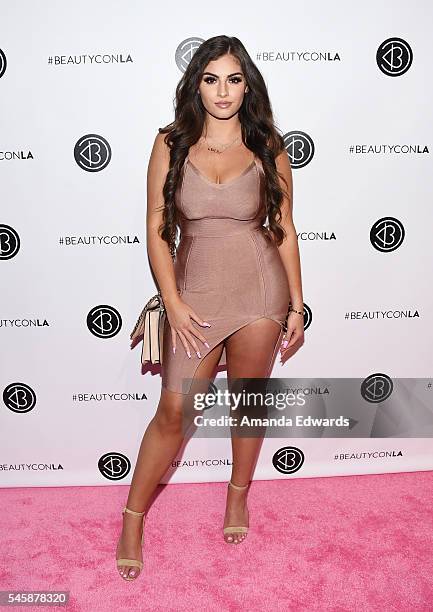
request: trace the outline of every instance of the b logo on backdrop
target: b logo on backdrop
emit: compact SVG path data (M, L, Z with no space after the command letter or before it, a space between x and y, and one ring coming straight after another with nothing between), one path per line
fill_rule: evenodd
M131 463L128 457L122 453L112 452L107 452L98 460L98 467L101 474L106 478L110 480L117 481L126 477L130 471L131 467Z
M111 338L119 332L122 326L122 319L120 314L114 307L106 305L99 305L91 309L87 316L87 327L92 334L100 338Z
M178 46L175 52L175 61L177 66L181 72L185 72L186 69L192 57L197 49L204 41L204 39L197 37L191 37L182 41Z
M412 50L408 42L401 38L393 37L382 42L377 51L376 56L377 65L382 72L388 76L400 76L406 73L411 66L413 58Z
M384 402L391 394L393 390L393 383L390 377L381 373L375 373L366 378L361 385L361 395L367 402L374 403Z
M18 252L20 248L20 239L18 234L16 230L12 227L8 225L4 224L0 224L0 260L6 260L11 258L15 256Z
M405 236L405 231L402 222L394 217L389 216L377 220L373 225L370 232L370 240L372 245L379 251L387 253L395 250L401 246Z
M291 167L294 169L298 169L303 167L310 163L314 155L314 143L311 137L307 133L297 130L295 131L290 131L283 136L285 147L289 157Z
M107 140L102 136L95 134L89 134L80 138L77 142L74 149L74 158L79 167L88 172L97 172L103 170L109 163L111 159L111 148Z
M277 471L284 474L292 474L298 471L302 467L305 458L302 450L297 447L291 446L287 446L277 450L272 459L272 464Z
M8 385L3 392L3 401L7 408L16 413L23 413L31 411L36 404L36 392L28 385L21 382L16 382Z

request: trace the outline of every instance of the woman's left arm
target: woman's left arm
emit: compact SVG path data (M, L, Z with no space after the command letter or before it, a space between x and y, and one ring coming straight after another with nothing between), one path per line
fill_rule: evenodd
M304 306L303 301L300 258L297 235L293 220L293 190L292 171L288 155L285 149L275 158L277 170L287 183L287 186L280 176L279 179L281 187L285 193L281 206L281 213L282 217L279 223L284 228L286 235L278 249L287 274L289 286L290 300L292 308L303 313ZM282 345L282 354L297 341L303 342L304 334L304 316L294 312L290 312L287 321L286 346Z

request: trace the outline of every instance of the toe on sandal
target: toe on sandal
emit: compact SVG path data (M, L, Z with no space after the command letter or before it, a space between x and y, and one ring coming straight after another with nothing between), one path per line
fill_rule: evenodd
M143 567L143 562L135 559L120 558L116 560L116 566L119 567L123 566L134 567L138 567L140 570L140 574ZM145 516L145 512L137 512L131 510L125 506L122 512L123 515L126 512L140 517ZM139 576L137 575L133 577L127 577L123 579L127 580L133 580ZM144 531L141 537L141 545L143 545L144 537Z
M224 535L236 533L242 533L246 535L248 533L248 529L250 529L246 526L229 526L224 528L223 529L223 533ZM242 486L234 485L231 481L227 484L237 490L242 490L246 489L249 485L249 484Z

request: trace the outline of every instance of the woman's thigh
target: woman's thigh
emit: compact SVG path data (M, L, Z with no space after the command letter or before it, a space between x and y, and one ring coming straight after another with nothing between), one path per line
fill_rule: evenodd
M266 396L268 380L284 333L279 323L271 319L263 317L248 324L232 334L226 341L227 381L229 392L238 395L235 409L232 405L231 415L237 418L236 423L231 429L232 438L235 436L255 438L262 437L266 429L260 425L260 419L267 417L267 405L263 400ZM247 423L245 427L241 426L244 416L251 418L257 418L257 426Z
M162 386L161 394L155 417L160 423L169 424L180 426L183 420L187 417L187 412L191 418L193 415L193 402L195 393L206 393L209 387L210 381L214 379L216 371L224 346L223 341L217 345L202 358L194 374L189 393L185 394L167 389ZM184 350L183 345L177 350Z
M263 317L244 326L226 339L227 376L231 379L240 377L251 378L265 378L270 375L280 344L283 333L280 325L274 320Z

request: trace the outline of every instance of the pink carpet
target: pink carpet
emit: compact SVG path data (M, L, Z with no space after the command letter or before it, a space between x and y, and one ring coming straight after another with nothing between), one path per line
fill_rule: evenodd
M128 490L126 486L3 489L1 493L1 529L2 551L0 590L70 590L70 604L63 607L23 606L23 610L60 609L71 611L217 611L326 611L341 612L388 611L432 612L433 605L433 471L406 473L253 482L249 493L250 531L244 543L236 546L224 543L221 532L226 490L224 483L161 486L146 521L143 572L135 582L124 582L116 572L114 557L121 521L121 512Z

